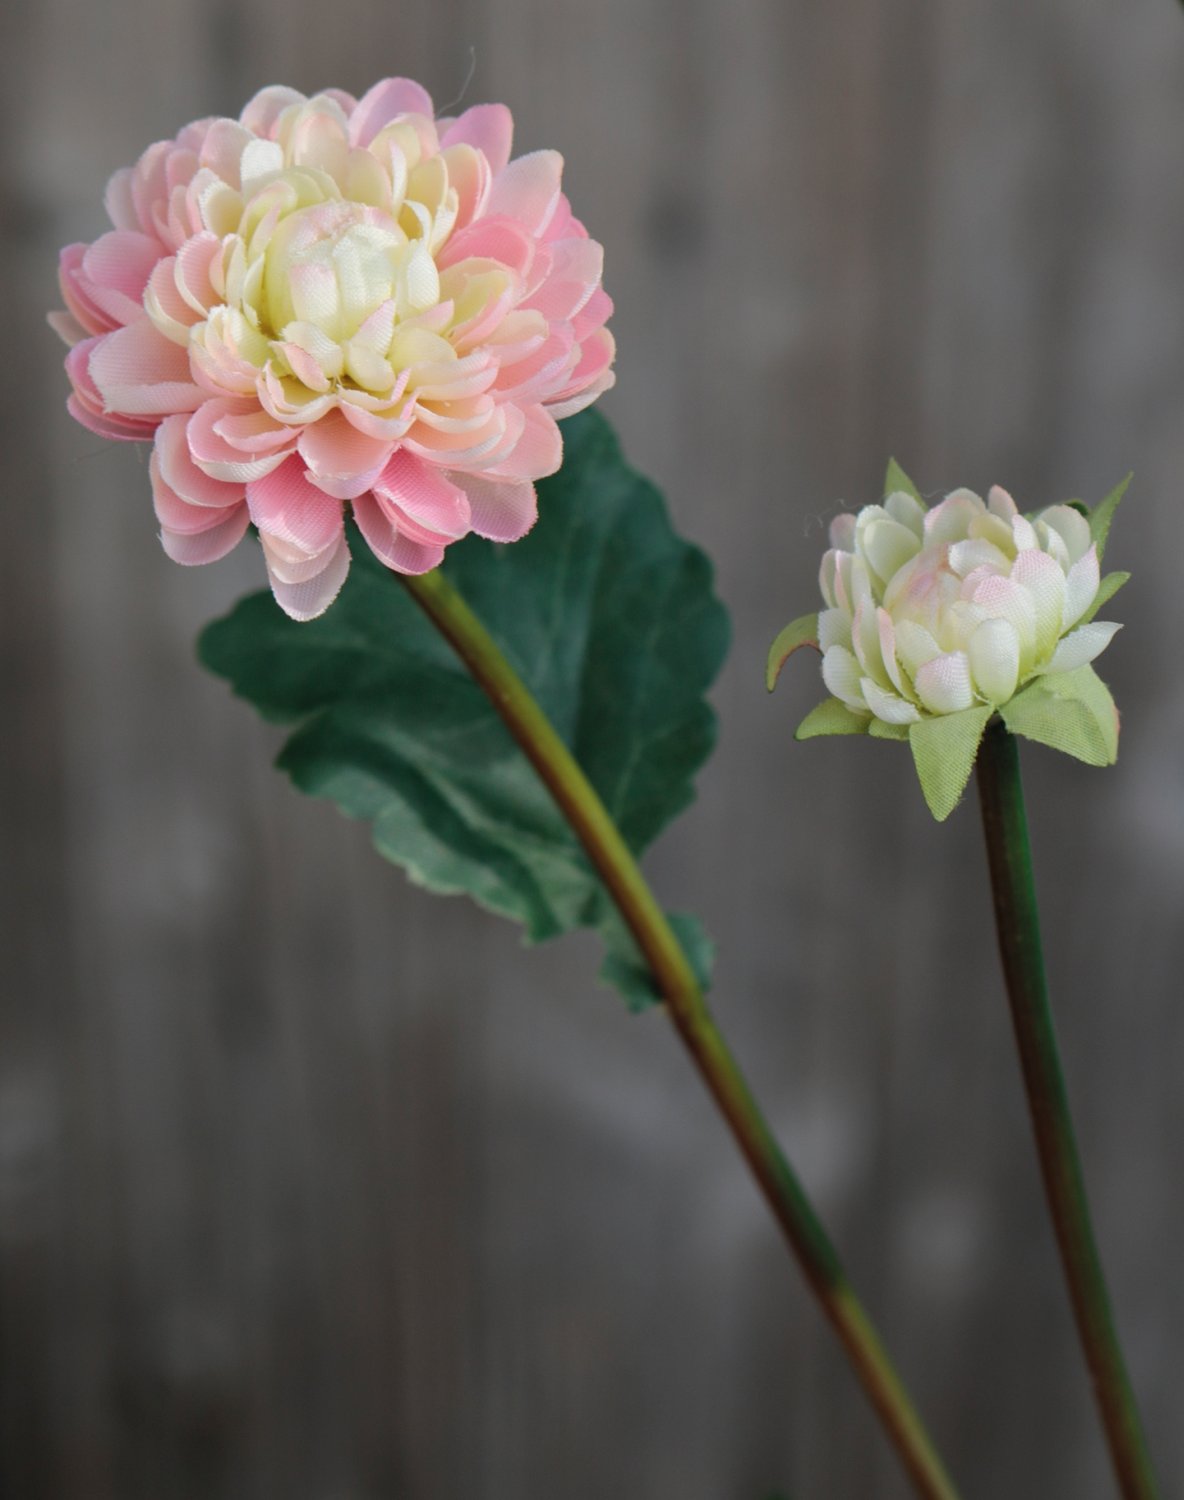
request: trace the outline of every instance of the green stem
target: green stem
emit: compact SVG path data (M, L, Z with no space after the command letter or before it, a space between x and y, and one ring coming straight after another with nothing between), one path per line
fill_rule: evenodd
M712 1016L684 952L619 831L575 759L484 627L441 572L402 578L408 590L459 655L488 696L577 834L644 955L671 1019L702 1078L728 1124L828 1320L832 1324L919 1493L928 1500L957 1500L957 1493L875 1331L846 1278L837 1255L800 1184L780 1150Z
M1093 1230L1049 1003L1042 956L1038 912L1016 739L997 718L985 732L978 759L978 782L1001 956L1045 1188L1077 1324L1120 1487L1124 1500L1156 1500L1157 1487L1118 1338Z

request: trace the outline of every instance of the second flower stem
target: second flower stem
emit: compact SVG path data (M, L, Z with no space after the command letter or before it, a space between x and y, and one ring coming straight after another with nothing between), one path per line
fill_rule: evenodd
M544 712L465 601L440 572L401 580L481 685L577 835L638 944L677 1031L738 1144L828 1320L832 1324L918 1492L926 1500L958 1500L957 1493L801 1185L774 1138L710 1010L682 948L611 816Z
M1158 1492L1131 1384L1124 1362L1089 1213L1086 1191L1058 1052L1043 963L1037 904L1016 740L996 718L987 728L978 757L978 782L1001 956L1044 1183L1077 1324L1117 1476L1125 1500L1156 1500Z

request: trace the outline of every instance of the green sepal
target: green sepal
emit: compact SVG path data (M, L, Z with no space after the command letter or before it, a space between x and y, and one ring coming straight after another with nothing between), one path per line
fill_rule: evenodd
M794 619L778 633L769 650L766 667L766 685L769 692L773 691L784 664L795 651L806 646L818 648L818 614L817 612Z
M960 800L968 782L985 728L994 711L993 705L979 705L958 712L924 718L909 726L908 735L918 776L925 799L934 818L940 822L948 817Z
M1094 619L1102 607L1129 581L1131 573L1123 571L1116 571L1105 576L1101 581L1095 599L1086 612L1076 623L1074 629Z
M918 489L894 458L890 458L887 467L884 483L884 494L885 498L896 492L903 491L909 494L921 504L925 503Z
M1113 764L1117 758L1118 714L1109 690L1089 664L1070 672L1045 675L1037 678L999 710L1009 731L1070 755L1090 765L1101 766Z
M802 741L819 736L865 734L869 733L869 717L857 714L839 699L830 697L814 708L802 721L795 732L795 740Z
M1113 516L1131 481L1133 474L1128 474L1089 514L1089 520L1091 535L1096 546L1099 562L1102 560Z
M872 737L885 740L905 741L909 739L910 725L889 723L872 716L866 732Z
M606 955L598 976L601 981L621 994L629 1011L636 1014L662 1001L662 997L655 987L651 973L641 956L635 941L622 922L603 923L601 929L606 949ZM668 920L703 990L710 988L716 946L697 919L689 914L669 913Z

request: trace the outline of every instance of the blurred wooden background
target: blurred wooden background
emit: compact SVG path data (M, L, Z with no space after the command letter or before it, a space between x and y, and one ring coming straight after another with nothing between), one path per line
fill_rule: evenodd
M0 19L3 267L0 806L0 1491L16 1500L605 1500L897 1499L906 1493L892 1457L662 1018L631 1020L592 980L592 943L521 952L514 933L462 902L429 899L371 853L364 830L295 795L268 764L277 738L194 664L195 630L263 576L251 546L214 568L181 572L158 551L143 454L92 439L66 418L59 348L44 325L59 243L99 233L105 176L193 116L237 109L264 82L362 89L387 72L422 78L438 100L510 101L523 148L562 148L576 208L607 246L621 384L607 403L633 459L667 488L679 525L714 553L736 643L717 695L723 734L697 806L651 860L666 901L702 912L720 944L716 1005L971 1500L1102 1500L1112 1494L1039 1197L993 948L975 807L933 826L901 748L862 741L793 746L789 731L818 691L804 662L768 701L760 670L770 635L811 603L824 521L838 503L871 500L892 451L926 490L1004 482L1025 506L1100 494L1135 467L1110 559L1136 572L1104 670L1124 711L1123 758L1105 774L1034 749L1025 755L1053 986L1104 1250L1166 1494L1184 1494L1184 1006L1184 686L1180 527L1184 518L1184 14L1173 0L429 0L102 0L9 0Z

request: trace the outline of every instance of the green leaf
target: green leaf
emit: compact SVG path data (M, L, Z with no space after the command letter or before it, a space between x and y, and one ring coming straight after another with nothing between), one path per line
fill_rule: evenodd
M1131 481L1133 474L1128 474L1089 514L1090 529L1093 540L1096 545L1099 563L1103 557L1113 516Z
M886 740L904 741L909 739L910 725L889 723L873 716L868 725L867 732L871 737Z
M924 506L924 500L914 483L899 465L894 458L890 458L887 467L884 483L884 496L887 497L899 491L903 491L909 494Z
M350 525L351 571L341 595L323 617L300 625L281 613L268 592L251 596L201 635L200 659L268 718L295 726L277 761L302 791L333 800L346 815L371 822L375 847L423 886L444 893L467 893L487 908L523 923L528 941L542 940L585 925L603 930L618 955L627 940L599 878L554 803L479 686L397 580L371 553ZM715 745L715 716L703 698L725 656L729 629L706 555L673 533L659 491L627 466L607 420L588 411L564 423L565 467L538 486L540 521L522 541L503 548L472 536L449 549L444 571L502 648L576 757L634 852L640 853L694 797L693 777ZM702 961L706 942L687 937Z
M769 650L766 668L766 684L768 691L773 692L782 668L792 653L805 646L818 647L818 613L798 617L778 633Z
M1009 731L1068 754L1090 765L1101 766L1113 764L1117 758L1118 714L1109 691L1090 665L1086 665L1071 672L1045 675L1037 678L999 710Z
M1129 580L1131 576L1130 572L1116 571L1103 577L1093 603L1077 623L1078 626L1094 619L1100 610Z
M921 787L930 810L937 821L944 821L960 800L968 782L984 730L994 710L991 705L980 705L957 712L925 718L909 726L909 739Z
M621 921L609 918L600 928L606 944L606 955L600 971L600 980L620 991L630 1010L637 1013L659 1002L662 998L655 988L651 974L630 934ZM669 921L703 989L709 988L716 947L695 916L678 913L669 915Z
M869 732L869 717L858 715L839 699L830 697L814 708L799 725L794 736L796 740L801 741L820 736L837 735L865 734Z

